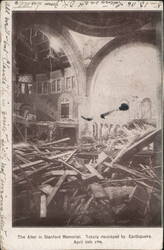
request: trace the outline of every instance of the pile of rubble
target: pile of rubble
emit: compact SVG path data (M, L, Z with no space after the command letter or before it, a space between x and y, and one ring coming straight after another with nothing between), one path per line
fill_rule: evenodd
M160 223L160 216L161 186L160 173L161 169L159 160L159 156L152 146L161 137L161 131L151 127L140 127L135 122L133 128L125 127L123 132L114 138L109 138L100 144L96 142L88 145L86 151L84 145L80 144L77 146L69 146L69 138L64 138L60 140L47 143L27 143L15 144L13 147L13 198L14 217L13 225L37 225L56 226L64 225L94 226L113 225L117 226L138 225L152 225Z

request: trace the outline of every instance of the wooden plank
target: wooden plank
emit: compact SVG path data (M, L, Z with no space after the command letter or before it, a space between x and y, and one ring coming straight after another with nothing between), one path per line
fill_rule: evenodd
M73 152L75 151L71 152L73 151L66 151L68 152L61 153L53 156L49 156L48 159L52 160L51 159L53 160L54 159L60 158L64 156L67 156L68 154L68 159L70 155L75 153Z
M26 156L26 154L24 152L19 149L20 150L16 149L15 148L14 153L18 154L22 156Z
M66 158L66 162L68 162L77 151L77 149L76 149Z
M77 149L77 146L69 146L65 147L61 146L53 146L51 147L55 150L73 150Z
M55 171L51 171L47 173L47 175L56 176L65 175L63 174L73 176L77 175L77 172L73 170L53 170Z
M144 166L144 165L140 163L139 166L142 167L142 171L146 173L146 175L147 173L149 177L150 176L152 178L157 178L157 177L154 172L153 172L149 166Z
M84 213L87 211L91 203L94 198L95 197L91 196L86 203L83 209Z
M38 166L39 168L39 164L43 163L45 161L41 160L38 160L36 161L24 164L21 165L21 169L22 167L23 169L35 166ZM16 171L20 169L19 167L15 167L14 166L13 171Z
M22 143L13 144L13 149L17 149L28 148L32 146L30 144L26 142L27 143L23 142L20 142Z
M102 151L98 156L97 162L96 163L94 167L96 168L96 167L109 157L106 153Z
M38 160L36 161L35 161L27 163L21 165L20 164L21 168L25 169L33 166L39 167L39 163L40 164L44 162L44 160ZM70 153L72 153L72 151L68 152L67 152L60 154L58 154L54 156L51 156L44 159L46 160L47 158L47 161L50 160L56 159L61 157ZM20 169L19 167L12 168L14 169L12 170L16 171Z
M54 187L48 184L46 185L44 184L43 186L43 184L39 187L39 191L40 189L44 194L49 195L50 195L51 191L52 193L53 188Z
M122 162L128 159L132 158L133 155L137 153L144 147L148 145L153 142L154 138L162 131L159 129L150 133L145 136L145 135L141 137L141 138L131 145L131 144L126 146L126 147L121 150L116 157L112 162L113 163L120 162L120 161Z
M15 154L16 158L23 162L24 163L29 163L30 161L22 156L18 154Z
M138 180L136 182L141 185L142 185L147 188L151 190L152 190L152 186L149 185L142 181ZM160 190L154 187L153 186L153 191L157 193L161 192L160 191Z
M85 166L90 172L91 173L96 176L99 177L97 178L101 180L105 178L90 164L85 164Z
M92 183L97 181L98 180L97 176L96 176L92 174L86 174L81 176L82 180L79 181L79 179L73 180L68 183L65 183L64 186L65 188L69 188L67 187L72 188L70 187L74 188L78 188L81 184L86 185L88 185Z
M57 192L63 183L66 177L66 175L64 175L60 177L57 183L50 194L47 198L47 207L49 205L52 200L55 196Z
M48 164L44 166L40 166L40 168L38 169L33 170L31 173L26 173L26 176L29 177L39 172L44 170L45 169L46 169L52 165L53 164ZM22 181L23 179L24 181L24 177L19 177L21 178L17 179L15 183L18 183Z
M32 144L31 145L38 153L42 153L36 145Z
M70 158L71 160L71 158L74 154L76 150L72 151L68 151L64 153L58 154L56 158L56 156L52 156L46 157L44 154L43 157L41 153L38 157L39 158L45 161L50 162L56 162L56 160L54 159L59 158L60 159L65 157L65 159L62 159L67 162Z
M142 173L139 172L133 169L128 168L119 164L114 164L113 167L121 170L125 172L135 176L138 177L143 178L143 177L147 178L147 176ZM111 163L105 162L104 163L105 166L111 167Z
M98 153L94 152L79 152L77 155L82 158L84 158L86 155L87 158L92 157L97 157L98 155Z
M74 170L81 175L86 175L71 165L64 161L60 159L58 161L62 163L68 167Z
M40 203L40 218L45 218L47 215L47 202L46 195L44 194L42 194L40 200L41 198Z
M54 181L54 177L50 177L50 178L43 182L42 183L42 184L46 184L52 181L53 179Z
M41 147L45 147L56 144L63 142L69 141L71 139L68 137L66 138L65 138L58 140L48 143L40 145L38 146Z
M118 183L126 183L140 181L147 180L150 178L148 177L146 178L136 178L122 179L112 179L105 181L103 181L105 182L101 184L105 187L111 185L109 184Z
M61 149L62 150L63 148L64 152L65 153L69 151L72 152L70 151L75 150L76 153L77 149L74 147L56 147L54 148L53 146L53 149L60 150ZM56 151L49 151L48 148L46 152L42 152L40 151L38 155L39 155L39 154L43 156L52 155L56 154ZM27 156L31 156L35 155L36 157L36 153L32 152L25 154Z

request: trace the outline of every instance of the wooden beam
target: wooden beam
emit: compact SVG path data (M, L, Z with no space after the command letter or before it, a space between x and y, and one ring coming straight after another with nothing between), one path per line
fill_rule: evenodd
M59 143L68 141L71 139L68 137L66 138L65 138L55 141L48 143L40 145L38 146L41 147L45 147Z
M85 166L90 172L91 173L96 176L99 177L97 178L101 180L105 178L90 164L86 164Z
M43 182L42 183L42 184L46 184L52 181L53 179L54 181L54 177L50 177L50 178Z
M65 165L70 168L74 170L81 175L86 175L71 165L64 161L60 159L59 162L63 163Z
M73 152L71 151L69 152L67 152L60 154L56 154L58 155L48 157L43 160L42 159L40 160L35 161L27 163L20 165L20 167L24 169L35 166L35 167L39 167L39 164L44 163L45 160L50 161L52 160L53 163L53 160L61 157L65 155L69 155L68 154ZM20 169L19 167L16 167L12 170L16 171Z
M103 163L103 161L105 161L109 156L105 153L102 151L98 156L98 158L96 164L94 165L95 169L99 164Z
M67 151L67 150L71 151L75 149L77 147L51 147L55 150L63 150L65 154ZM56 151L51 151L45 152L38 150L41 151L37 153L39 153L43 156L49 155L53 155L56 154ZM28 153L22 153L23 157L24 155L27 156L32 156L37 154L34 152L30 152ZM16 149L15 151L17 151Z
M145 177L141 178L134 178L126 179L128 178L124 179L110 179L106 181L103 183L101 184L105 187L113 183L123 183L121 182L125 183L124 182L128 183L131 182L135 182L139 181L148 180L149 178L150 177L145 178L147 177L143 178Z
M140 173L140 172L130 168L123 166L119 164L115 164L112 166L111 163L105 162L104 163L105 166L116 168L114 169L119 169L134 176L141 178L145 177L145 178L149 177L147 176L142 173Z
M61 176L56 184L53 189L49 196L47 198L47 207L51 202L52 200L55 196L59 189L63 183L66 177L66 175L62 175L64 176Z
M77 172L73 170L51 170L53 171L49 171L46 175L50 175L49 174L52 176L60 176L66 174L64 175L68 175L72 176L70 175L74 176L77 175Z
M39 163L40 164L44 162L43 160L39 160L32 162L23 164L20 166L23 170L24 169L35 166L39 167ZM13 171L16 171L20 169L19 167L15 167L14 166Z
M126 147L121 150L112 162L113 163L126 161L128 159L132 158L134 154L135 154L141 150L144 147L148 145L153 142L154 138L162 131L160 129L158 130L153 131L146 135L144 135L138 140L131 145L131 144L126 146Z
M40 198L40 218L45 218L47 215L47 202L46 195L44 194L42 194Z
M149 189L149 190L153 190L153 192L156 192L159 196L160 190L145 183L145 182L138 180L136 182L141 185Z
M68 162L77 151L77 149L76 149L69 155L68 155L67 159L66 157L66 162Z
M44 170L45 169L46 169L52 165L53 164L48 164L44 166L40 166L40 168L38 169L31 170L33 171L30 173L26 173L26 176L29 177L39 172ZM17 182L15 183L18 183L22 181L23 179L24 181L24 177L23 176L21 177L15 181Z
M16 155L15 155L17 159L18 159L24 163L26 163L24 164L31 162L29 160L20 155L16 153Z

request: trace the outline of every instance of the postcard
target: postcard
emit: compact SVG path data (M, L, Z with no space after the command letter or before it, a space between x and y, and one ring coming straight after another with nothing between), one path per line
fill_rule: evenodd
M163 67L163 31L162 27L163 1L127 1L89 0L79 1L75 0L13 1L3 0L1 4L1 50L0 71L1 75L0 96L0 138L1 142L0 193L0 243L3 250L107 249L158 249L162 249L163 235L163 183L162 106L163 90L162 85Z

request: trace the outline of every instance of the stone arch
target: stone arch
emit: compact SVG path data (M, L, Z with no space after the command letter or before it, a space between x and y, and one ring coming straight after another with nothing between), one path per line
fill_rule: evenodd
M87 76L86 91L86 95L89 96L91 92L92 78L98 66L105 57L108 54L117 48L121 47L123 45L134 42L139 42L148 43L153 45L158 45L158 47L160 47L160 43L158 40L158 44L156 44L156 32L151 30L143 30L145 31L140 31L136 32L133 34L128 34L125 36L121 36L117 37L109 42L101 49L100 49L92 59L87 69L87 73L86 71Z
M106 53L106 49L102 55L102 59L98 58L96 62L98 64L92 70L90 85L88 88L88 95L90 112L98 122L98 115L106 111L118 108L119 107L121 98L129 100L130 109L125 112L121 112L121 111L113 113L107 118L111 122L121 123L122 124L129 120L135 118L132 114L135 114L136 118L139 119L139 104L145 96L150 98L152 102L152 116L155 123L159 124L161 115L160 110L161 102L159 90L161 89L161 71L159 47L156 44L156 38L149 32L150 37L146 36L144 39L140 36L142 32L137 37L137 39L126 39L124 43L119 45L115 43L115 47L110 48L110 53Z
M73 38L68 29L64 26L62 28L62 33L61 33L64 38L70 46L71 49L72 63L74 67L77 79L78 85L78 95L82 96L86 95L86 70L84 64L82 63L83 61L83 59L80 51Z
M156 18L154 17L156 16L145 13L144 17L143 14L138 12L134 13L130 13L123 12L119 12L119 14L114 12L108 12L94 11L91 15L88 13L78 12L70 13L68 12L61 18L60 19L63 24L73 30L80 33L91 36L104 37L114 36L128 33L140 28L141 27L151 19ZM84 3L81 5L85 5L85 1Z

